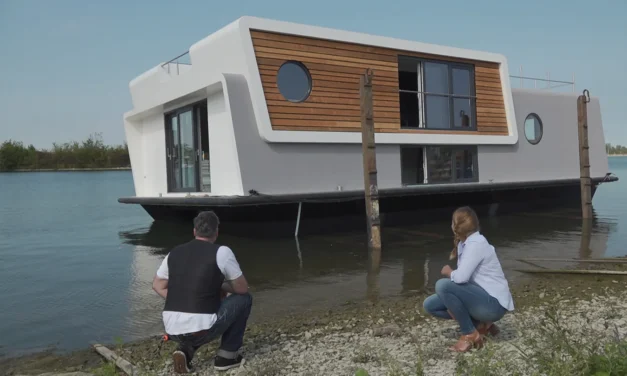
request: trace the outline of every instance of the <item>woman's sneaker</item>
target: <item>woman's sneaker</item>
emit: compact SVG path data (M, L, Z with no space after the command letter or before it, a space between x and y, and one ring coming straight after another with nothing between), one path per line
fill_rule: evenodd
M220 356L216 356L214 362L214 367L216 370L223 371L238 367L245 362L242 355L238 355L236 358L232 359L224 358Z
M191 367L189 363L188 362L187 357L183 351L178 350L173 353L173 357L174 371L177 373L182 373L180 374L188 373L191 371Z

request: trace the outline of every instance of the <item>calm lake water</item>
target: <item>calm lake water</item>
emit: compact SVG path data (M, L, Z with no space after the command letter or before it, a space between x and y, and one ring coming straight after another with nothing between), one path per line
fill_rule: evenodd
M117 204L117 198L134 194L131 173L127 171L111 172L26 173L0 174L0 322L0 356L9 356L43 349L53 346L61 350L81 348L95 341L111 342L117 337L130 340L162 333L160 313L163 302L151 289L153 274L170 247L190 239L191 228L168 225L156 225L140 206ZM437 222L428 225L384 228L382 266L378 275L369 274L364 233L305 237L297 243L292 239L250 239L222 236L220 241L231 246L238 258L255 294L254 321L282 314L335 306L354 299L368 299L414 292L435 282L451 248L450 222ZM523 266L514 259L523 255L540 257L607 257L627 255L627 232L627 157L610 157L610 171L623 179L616 183L602 185L593 201L597 218L588 237L582 235L582 226L576 210L514 214L482 219L483 232L496 247L507 274L514 279L523 277L510 269Z

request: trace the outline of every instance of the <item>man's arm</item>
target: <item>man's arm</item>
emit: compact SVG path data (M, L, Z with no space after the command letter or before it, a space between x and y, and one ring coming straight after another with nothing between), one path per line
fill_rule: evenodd
M164 299L167 297L168 285L168 279L164 279L160 278L156 275L155 275L152 286L153 290Z
M229 293L242 294L247 294L249 286L246 279L242 272L238 263L231 249L225 246L221 246L219 250L218 249L217 260L218 266L225 278L225 280L222 286L222 290Z
M168 259L169 255L167 255L162 262L154 277L152 287L155 292L159 295L165 299L167 297L168 283L169 274L168 265Z
M229 281L225 281L222 285L222 290L228 293L240 294L244 294L248 292L249 287L246 279L243 273L241 276L233 280Z

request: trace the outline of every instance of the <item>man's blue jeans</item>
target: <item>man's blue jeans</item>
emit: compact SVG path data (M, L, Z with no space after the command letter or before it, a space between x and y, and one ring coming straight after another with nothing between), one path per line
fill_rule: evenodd
M243 344L243 338L247 321L251 311L252 303L252 296L248 293L244 294L232 294L222 301L221 305L217 313L217 320L211 328L197 333L192 333L180 335L173 335L169 338L179 343L179 349L186 354L188 362L190 362L194 354L201 346L210 342L221 336L221 343L217 355L229 359L234 359L238 356L237 352Z
M424 301L423 305L426 312L434 316L445 319L453 319L448 312L449 310L459 323L462 334L466 335L471 333L476 329L476 325L480 322L495 322L501 319L508 310L501 306L497 299L489 295L484 289L473 283L457 284L446 277L437 281L435 286L436 294L430 296Z

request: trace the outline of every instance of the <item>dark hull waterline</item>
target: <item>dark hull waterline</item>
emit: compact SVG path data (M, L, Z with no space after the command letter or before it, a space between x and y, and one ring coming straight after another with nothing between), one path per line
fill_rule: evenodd
M141 197L119 198L119 203L140 204L155 221L189 221L201 210L214 210L221 218L221 231L236 234L262 234L280 236L294 234L300 203L301 211L299 234L341 231L362 228L366 225L363 191L338 191L334 192L296 195L270 195L256 194L240 197ZM532 210L562 207L577 207L580 203L580 179L561 180L537 182L444 185L434 186L422 186L383 190L379 192L381 218L384 226L431 221L449 216L454 207L470 205L482 216L499 214L521 210ZM617 177L593 178L593 196L600 183L616 181Z

